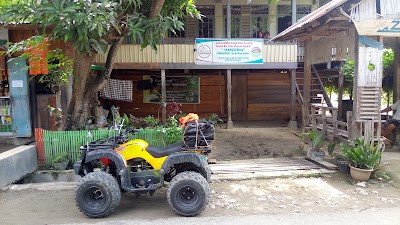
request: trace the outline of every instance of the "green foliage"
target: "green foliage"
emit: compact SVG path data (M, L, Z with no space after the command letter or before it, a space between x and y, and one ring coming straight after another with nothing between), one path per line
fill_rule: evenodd
M345 93L350 95L350 99L352 97L353 85L354 74L355 68L355 63L353 60L347 59L346 60L342 67L341 72L341 73L344 77L343 88Z
M335 148L337 144L336 142L332 142L328 145L327 150L328 154L331 156L333 156L333 153Z
M143 122L144 122L146 126L151 127L155 127L159 125L160 124L160 120L156 118L152 115L150 115L146 116L143 120Z
M58 155L55 155L52 159L52 163L60 163L69 161L67 157L68 153L67 155L67 152L63 152Z
M373 140L368 140L360 138L356 138L354 141L347 145L342 143L340 146L346 160L353 166L357 168L366 169L376 169L380 166L382 154L384 150L384 144L378 144L376 146Z
M67 57L63 54L61 49L56 49L54 50L49 50L46 56L48 73L49 74L41 75L40 74L38 82L46 84L51 88L54 86L66 86L68 82L69 78L72 74L73 70L73 60ZM19 52L23 52L20 57L28 61L33 60L38 60L43 56L39 55L34 55L31 50L37 47L42 45L46 40L48 44L49 38L42 35L37 35L21 41L16 43L8 43L8 48L6 51L2 51L1 54L12 55ZM27 66L23 70L27 70L31 67Z
M205 119L214 123L215 124L223 123L224 121L220 118L219 117L217 114L213 113L210 115L210 116L205 118Z
M310 139L311 143L311 148L312 148L317 151L320 151L322 146L323 146L325 137L324 136L321 132L315 131L313 130L307 133L302 133L301 136L302 140L305 140L306 138Z
M201 14L197 11L193 0L183 0L165 1L161 7L162 10L158 13L152 5L153 1L131 0L78 1L28 0L21 0L16 3L3 6L1 9L3 13L0 16L0 20L7 24L10 23L27 23L38 24L42 29L41 33L45 33L46 28L51 28L51 36L55 39L59 40L70 41L78 52L88 54L98 53L105 54L108 44L119 38L129 35L133 38L133 41L140 40L143 48L150 44L154 49L168 30L174 31L183 29L184 23L182 22L185 15L189 15L197 18L201 18Z
M176 142L181 141L183 138L183 130L180 126L180 125L179 121L172 116L168 118L166 124L157 127L156 130L162 133L162 135L164 146L166 146L166 140L173 140Z
M394 51L391 49L384 49L383 54L383 76L393 76L394 70Z

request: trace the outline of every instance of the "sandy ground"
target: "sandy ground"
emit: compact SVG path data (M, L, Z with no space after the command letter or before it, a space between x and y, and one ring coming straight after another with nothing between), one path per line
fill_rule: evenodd
M231 182L216 182L211 184L212 190L212 198L210 204L200 216L208 216L225 217L242 215L265 214L272 214L277 215L291 213L333 212L344 211L351 209L362 211L367 209L395 207L400 204L400 191L389 184L376 180L372 180L366 183L355 183L346 175L339 173L323 177L295 178L283 178L260 180L251 180ZM0 224L51 224L74 223L87 223L111 220L118 220L141 219L150 220L176 217L177 215L169 208L166 197L166 189L161 189L152 197L144 194L138 198L129 193L124 193L120 205L113 214L106 218L98 220L86 218L76 207L74 201L74 191L70 189L62 191L38 191L32 190L0 192L0 210L1 218Z
M336 173L319 177L258 179L230 182L217 181L211 184L212 196L210 204L200 216L210 216L223 217L259 214L271 214L276 215L292 213L335 212L346 211L350 209L362 211L374 208L391 208L400 205L400 191L394 184L375 179L361 183L353 182L348 174ZM177 217L168 205L166 197L166 188L156 191L154 196L143 195L138 198L129 193L124 193L120 205L113 214L106 218L98 220L86 218L75 206L73 188L62 191L42 191L32 190L0 192L0 224L52 224L75 223L92 223L101 221L139 219L150 220ZM219 160L229 160L254 158L296 156L304 155L303 145L299 137L293 133L297 132L284 127L265 128L245 126L228 130L224 129L217 129L215 145L210 157Z
M228 129L216 128L216 139L213 144L213 149L209 157L219 160L249 159L271 157L287 157L300 156L304 155L304 151L302 149L302 144L300 138L294 134L301 131L292 130L286 127L278 126L265 128L257 127L257 124L252 124L247 127L243 125L232 129Z

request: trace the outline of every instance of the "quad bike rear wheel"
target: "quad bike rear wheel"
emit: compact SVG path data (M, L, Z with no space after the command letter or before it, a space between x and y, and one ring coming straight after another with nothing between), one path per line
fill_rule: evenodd
M178 214L184 216L195 216L202 212L206 207L210 200L210 195L211 191L209 185L207 181L201 174L194 172L187 171L177 174L172 180L169 187L167 192L167 196L168 202L172 209Z
M78 184L75 191L75 201L77 206L86 216L94 218L101 218L107 216L115 210L119 203L121 198L121 192L117 180L111 175L104 172L95 171L97 172L92 172L83 177L81 181Z

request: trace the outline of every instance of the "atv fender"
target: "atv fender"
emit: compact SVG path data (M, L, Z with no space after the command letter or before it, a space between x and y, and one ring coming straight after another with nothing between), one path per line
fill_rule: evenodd
M166 160L164 162L161 169L161 175L165 175L170 169L173 165L177 164L186 163L192 163L197 167L204 178L208 181L210 181L210 177L211 175L210 171L206 157L197 153L191 152L177 152L179 153L174 153L168 156Z
M98 151L89 152L86 154L85 163L89 163L91 161L104 158L108 159L114 162L117 168L118 174L120 175L122 171L122 170L126 169L126 163L122 156L118 153L110 150L96 150Z

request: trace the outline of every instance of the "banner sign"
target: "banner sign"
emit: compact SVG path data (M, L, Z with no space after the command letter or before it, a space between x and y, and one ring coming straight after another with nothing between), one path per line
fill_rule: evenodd
M400 20L398 19L379 19L375 20L366 20L358 22L354 22L355 26L357 30L360 35L374 36L395 37L400 37Z
M200 76L167 76L166 79L166 97L167 103L173 99L176 103L183 104L200 104ZM143 90L143 103L161 103L161 76L149 76L147 75L143 77L144 81L149 81L148 89Z
M195 63L198 64L224 65L241 64L263 64L263 55L262 48L263 50L264 39L210 39L196 38L196 48Z

